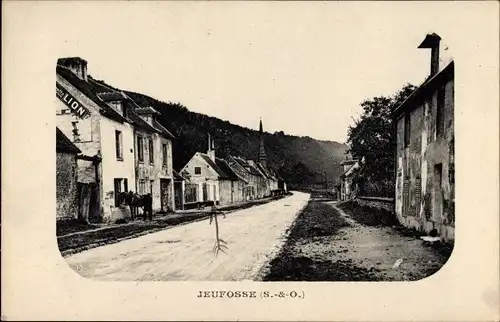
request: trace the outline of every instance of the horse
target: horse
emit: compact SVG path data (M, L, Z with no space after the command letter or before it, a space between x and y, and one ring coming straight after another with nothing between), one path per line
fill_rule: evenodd
M143 207L142 202L142 197L139 195L131 191L127 192L123 192L120 194L121 202L128 206L129 206L131 214L131 219L133 220L137 217L138 213L138 208L142 208Z

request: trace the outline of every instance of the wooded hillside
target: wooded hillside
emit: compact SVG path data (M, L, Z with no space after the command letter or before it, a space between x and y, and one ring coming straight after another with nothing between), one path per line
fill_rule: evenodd
M163 102L142 94L125 91L139 106L151 106L161 113L156 119L176 136L173 146L173 160L175 169L180 170L192 156L196 152L205 152L207 148L207 133L211 133L215 139L215 145L216 155L223 157L229 154L243 157L249 159L256 159L259 145L258 120L256 120L255 129L250 129L213 117L189 111L186 107L179 103ZM285 179L290 184L303 185L324 183L327 179L330 188L336 183L341 172L340 163L347 148L345 144L332 141L322 141L307 137L288 135L280 131L273 133L265 132L264 139L269 162ZM265 131L265 119L263 122Z

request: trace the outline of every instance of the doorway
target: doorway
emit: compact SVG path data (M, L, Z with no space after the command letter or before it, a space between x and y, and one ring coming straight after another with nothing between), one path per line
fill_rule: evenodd
M434 165L433 186L433 222L440 222L442 217L443 207L443 200L442 177L442 164L441 163Z
M168 212L172 210L171 199L171 192L170 179L160 179L160 189L161 207L161 211L164 212Z

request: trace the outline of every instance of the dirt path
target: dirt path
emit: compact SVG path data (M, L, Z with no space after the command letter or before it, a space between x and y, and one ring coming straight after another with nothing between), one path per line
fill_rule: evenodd
M325 202L311 201L297 221L293 228L280 256L272 261L263 280L278 280L340 281L409 281L422 279L437 271L447 260L429 247L424 246L423 241L414 237L405 237L391 227L380 227L368 226L358 223L336 206L336 202Z
M212 251L215 239L215 227L205 220L189 224L114 244L93 249L65 258L69 265L81 275L95 280L126 281L158 281L189 280L194 281L223 280L228 281L254 279L259 270L268 260L276 255L284 241L284 233L307 203L310 195L297 192L292 196L262 205L234 212L224 219L219 219L220 236L227 242L228 247L227 254L221 253L216 257Z

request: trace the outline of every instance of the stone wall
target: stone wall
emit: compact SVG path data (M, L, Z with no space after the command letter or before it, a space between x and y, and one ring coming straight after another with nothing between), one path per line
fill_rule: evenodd
M77 190L77 164L75 155L66 153L57 153L56 158L56 165L57 169L56 174L56 219L75 219L78 217Z
M393 213L395 212L394 208L395 202L394 204L394 199L390 198L367 197L366 197L358 196L355 200L357 201L356 202L362 206L368 206L373 208L382 209L389 211Z

